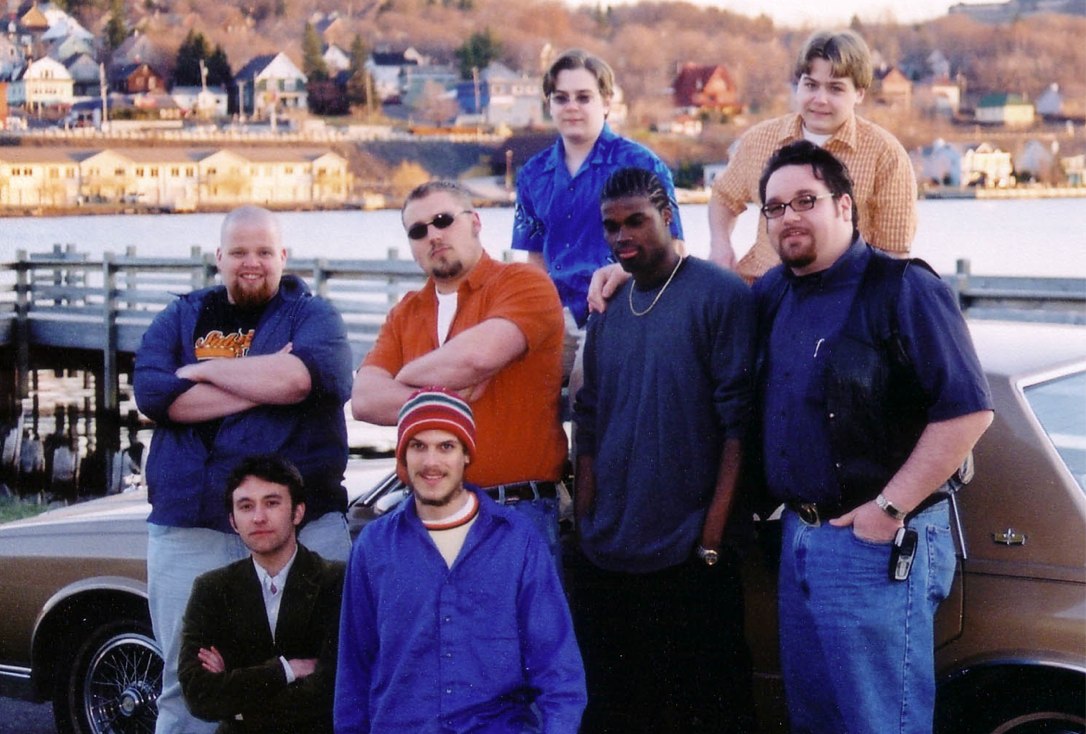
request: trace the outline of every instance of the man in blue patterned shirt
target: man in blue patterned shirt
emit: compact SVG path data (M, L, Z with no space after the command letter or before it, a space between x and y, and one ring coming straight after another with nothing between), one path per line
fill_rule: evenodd
M605 181L620 168L637 167L652 171L664 183L674 216L670 230L680 248L683 234L670 170L652 151L633 141L615 134L606 122L615 88L613 72L605 61L575 48L560 55L543 77L543 92L560 136L554 144L531 158L518 173L516 206L512 242L513 249L526 250L530 261L546 269L557 287L563 306L569 309L578 327L583 329L588 316L587 295L591 277L598 268L614 261L604 238L598 197Z

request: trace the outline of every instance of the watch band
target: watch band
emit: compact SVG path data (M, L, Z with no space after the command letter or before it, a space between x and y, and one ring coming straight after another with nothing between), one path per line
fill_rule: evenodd
M880 492L875 499L876 505L883 511L892 518L898 521L904 521L908 514L896 507Z

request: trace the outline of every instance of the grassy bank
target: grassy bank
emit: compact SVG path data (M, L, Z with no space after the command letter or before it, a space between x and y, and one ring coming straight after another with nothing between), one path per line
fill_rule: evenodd
M5 497L0 499L0 523L2 523L34 516L48 509L46 505L39 504L31 501Z

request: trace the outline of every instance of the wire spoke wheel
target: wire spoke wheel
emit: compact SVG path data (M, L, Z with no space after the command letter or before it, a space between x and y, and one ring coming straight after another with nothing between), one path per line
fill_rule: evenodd
M163 661L158 647L145 625L135 622L119 622L100 628L77 653L66 692L67 710L64 717L71 723L68 729L79 734L153 734L158 713L157 702L162 686Z

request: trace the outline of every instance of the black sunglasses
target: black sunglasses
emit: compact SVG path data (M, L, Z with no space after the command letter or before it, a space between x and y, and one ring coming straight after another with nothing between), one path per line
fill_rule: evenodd
M407 231L408 237L412 240L421 240L427 236L429 226L432 225L438 229L444 229L449 227L454 221L456 216L466 213L470 213L472 210L464 210L455 214L446 212L437 214L433 219L427 222L419 222L412 225Z

